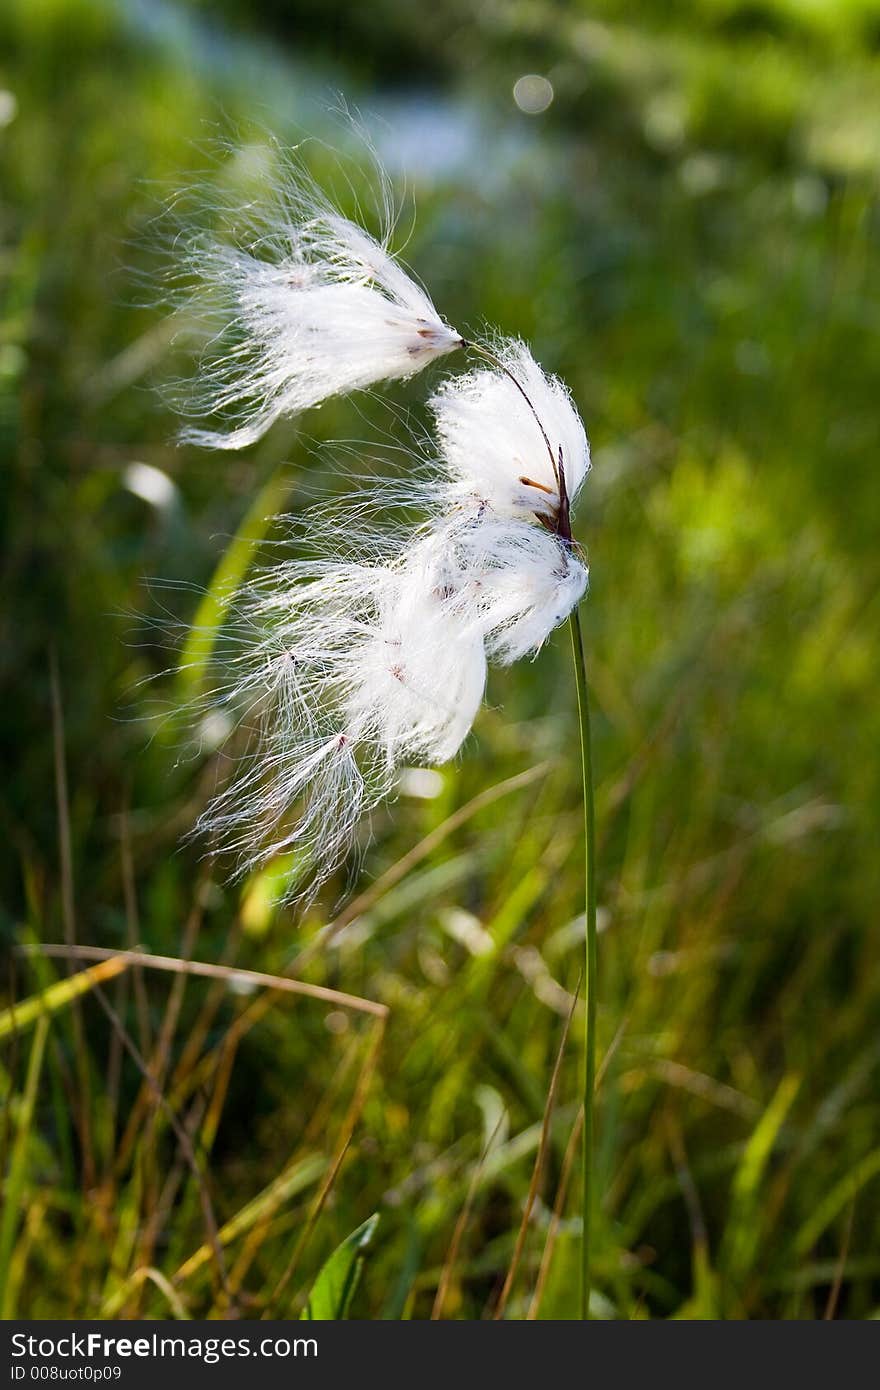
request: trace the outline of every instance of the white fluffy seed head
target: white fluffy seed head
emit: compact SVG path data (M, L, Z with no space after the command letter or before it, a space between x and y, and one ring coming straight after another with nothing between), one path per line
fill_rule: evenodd
M542 371L523 342L504 339L493 353L498 362L444 382L431 401L444 460L448 469L452 494L463 502L474 500L492 508L498 515L531 520L537 517L551 529L557 525L561 506L559 468L561 459L568 502L574 499L590 466L589 448L582 423L564 384Z
M294 415L330 397L413 375L433 360L462 345L461 336L441 319L425 291L404 271L389 250L390 229L380 242L333 209L294 165L289 162L278 202L262 210L251 207L238 219L228 210L224 219L228 236L191 239L186 255L190 290L186 307L190 317L205 324L207 342L190 395L189 411L200 416L219 414L229 423L216 429L193 426L184 430L183 439L208 447L238 449L256 442L279 417Z
M227 643L230 657L202 713L231 727L232 776L196 826L236 855L242 872L289 851L299 864L287 895L309 897L351 851L361 818L392 793L406 764L444 764L458 753L483 702L488 660L504 665L537 653L586 592L589 574L569 531L569 509L591 465L584 428L563 383L542 371L523 342L506 340L476 349L486 364L445 383L432 399L440 453L393 487L368 479L346 525L328 514L313 517L295 539L297 558L262 571L235 600ZM189 429L187 438L214 447L239 448L256 441L273 422L333 395L411 374L464 342L439 316L430 299L389 254L387 236L378 241L338 214L290 164L278 204L262 221L251 210L241 236L196 245L189 264L201 285L194 303L220 302L217 330L202 366L202 407L231 421L227 430ZM387 512L389 502L422 510L423 524L380 536L359 524L372 512ZM241 219L227 212L226 224L235 233Z

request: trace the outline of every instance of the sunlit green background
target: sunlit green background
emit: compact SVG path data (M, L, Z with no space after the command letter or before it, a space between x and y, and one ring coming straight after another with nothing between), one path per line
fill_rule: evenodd
M595 709L602 920L595 1314L616 1317L873 1317L880 1308L878 700L880 7L875 0L679 0L675 3L352 0L6 0L0 11L0 461L2 468L3 943L76 940L282 972L349 895L391 871L356 922L296 973L391 1010L371 1075L372 1018L306 998L281 997L248 1029L254 995L204 980L131 972L43 1016L2 1017L4 1217L0 1218L0 1302L4 1316L295 1315L327 1254L375 1211L380 1215L350 1314L368 1318L429 1317L465 1317L492 1315L509 1268L526 1201L553 1064L581 959L580 825L574 699L563 632L535 663L492 674L489 701L459 763L413 783L373 823L355 885L338 880L306 917L273 908L265 880L237 886L180 839L205 803L215 772L210 755L186 760L154 712L175 699L174 653L218 564L256 559L240 529L262 486L292 512L314 498L322 438L395 443L405 411L418 427L428 380L315 412L241 456L179 448L164 385L187 361L153 300L161 259L154 220L220 136L251 147L313 135L359 160L339 102L358 110L401 195L406 255L452 323L519 334L572 386L595 449L575 528L590 554L593 587L583 612ZM559 1198L578 1097L579 1014L563 1062L545 1163L505 1316L577 1316L577 1181ZM66 979L64 963L6 952L3 1005ZM541 764L537 773L448 824L410 864L400 859L475 796ZM222 1231L227 1287L206 1242L206 1201ZM306 156L317 177L332 176L333 154L316 142Z

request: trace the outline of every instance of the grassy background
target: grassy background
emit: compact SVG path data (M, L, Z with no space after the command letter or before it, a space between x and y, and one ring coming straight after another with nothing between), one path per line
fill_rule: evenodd
M419 217L406 253L452 322L522 334L570 382L588 425L596 460L575 527L590 553L594 586L583 611L595 704L602 932L596 1313L617 1317L873 1317L880 1306L880 976L878 972L878 491L880 8L873 0L487 3L176 3L142 0L7 0L0 13L0 451L2 490L3 1002L19 1009L0 1017L4 1214L0 1222L2 1313L51 1317L296 1314L326 1255L375 1211L380 1215L351 1315L427 1318L442 1283L442 1317L483 1317L496 1308L522 1218L556 1053L580 966L580 831L573 693L563 632L535 664L492 674L489 701L461 760L375 817L357 885L336 884L305 917L274 909L265 877L229 888L224 869L179 844L213 782L212 757L183 761L155 718L155 696L174 701L174 678L140 685L174 661L149 620L162 606L186 627L218 564L251 564L265 511L299 507L316 487L315 440L380 438L406 410L418 424L426 383L315 412L240 457L178 448L160 387L174 365L162 316L140 302L157 262L149 227L168 190L188 182L205 135L346 138L327 113L337 91L363 110L391 172L415 193ZM559 1193L577 1107L580 1015L574 1016L535 1204L506 1316L574 1317L577 1307L576 1189ZM283 973L384 1004L389 1017L229 982L129 970L70 1001L64 962L16 955L11 948L65 937ZM526 72L547 74L556 97L543 116L519 113L510 91ZM346 929L309 954L309 945L355 889L369 894ZM137 495L144 462L169 480L158 504ZM52 983L41 1014L20 1003ZM331 160L318 145L309 154L319 178Z

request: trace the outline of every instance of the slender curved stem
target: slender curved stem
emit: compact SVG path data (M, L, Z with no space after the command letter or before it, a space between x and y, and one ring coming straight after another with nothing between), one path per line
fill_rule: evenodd
M597 980L597 947L595 857L595 824L589 698L583 642L578 612L575 607L569 618L577 695L581 747L584 811L585 875L585 961L584 978L586 1019L584 1043L582 1217L581 1318L589 1319L593 1193L593 1157ZM522 396L535 419L549 454L553 474L559 489L559 515L556 532L564 547L573 548L564 467L561 448L557 459L542 420L524 387L496 353L484 344L461 338L461 347L479 354L507 376Z
M559 481L558 464L546 430L532 401L522 385L513 373L493 350L479 342L462 338L461 345L466 351L473 351L501 371L511 382L525 401L536 422L548 451L552 470L558 484Z
M595 827L589 699L583 643L578 612L576 608L569 618L577 695L581 744L585 829L585 966L584 980L586 1017L584 1048L582 1214L581 1318L588 1320L591 1277L591 1250L593 1191L593 1159L596 1011L597 989L597 955L595 856Z

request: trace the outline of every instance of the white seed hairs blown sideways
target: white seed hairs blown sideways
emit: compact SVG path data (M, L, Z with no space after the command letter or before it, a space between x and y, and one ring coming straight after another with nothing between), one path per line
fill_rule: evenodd
M227 689L220 692L224 710L240 718L244 710L252 744L244 758L236 758L232 780L207 809L197 827L239 856L242 871L290 850L309 870L305 883L297 883L297 895L317 887L349 850L361 817L393 791L400 766L408 761L442 763L456 755L483 700L487 660L479 627L455 590L431 536L426 534L383 564L330 558L322 562L290 561L263 573L238 601L241 631Z
M403 765L444 763L457 755L481 707L489 661L503 666L536 653L587 591L588 570L571 537L569 508L590 466L584 427L563 384L543 372L521 341L466 344L482 359L477 369L446 380L432 400L439 446L426 484L413 473L407 499L425 515L421 525L382 538L348 527L344 553L327 540L313 560L304 556L266 568L236 596L233 657L208 703L246 732L248 747L231 758L232 775L195 827L237 857L242 872L289 852L297 863L286 889L288 898L308 898L350 852L362 818L393 792ZM336 341L342 358L323 380L338 391L358 362L358 383L388 375L388 341L354 299L349 319L341 308L334 338L323 337L320 351L331 353ZM294 334L284 342L286 380L298 387L230 436L196 435L224 447L244 429L261 431L294 400L308 405L312 366L310 340L316 333ZM315 223L310 232L309 263L336 263L340 244L331 229L322 243ZM306 524L293 540L303 551L329 529ZM252 393L244 379L229 399L243 400ZM345 232L346 247L356 245L354 230Z
M389 380L409 378L437 358L464 345L461 336L441 319L427 294L388 252L392 218L384 185L387 229L380 242L337 212L291 158L282 162L276 201L262 210L251 205L244 215L225 214L227 235L178 236L175 245L188 315L205 326L207 340L187 408L199 415L224 414L233 421L228 429L185 428L182 439L208 447L240 449L255 443L281 416L292 416L329 398Z

